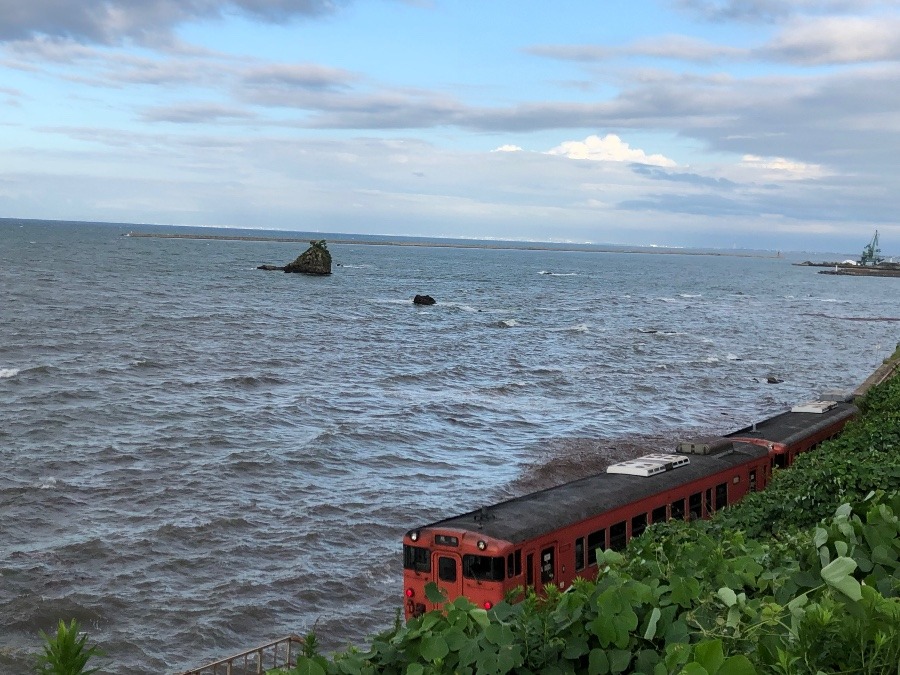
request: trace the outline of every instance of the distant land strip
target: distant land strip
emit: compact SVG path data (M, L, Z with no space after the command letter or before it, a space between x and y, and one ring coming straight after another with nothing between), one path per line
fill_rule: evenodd
M413 241L354 239L330 239L326 241L330 245L410 246L414 247L437 248L516 250L621 253L648 254L669 254L761 258L779 258L779 254L752 253L748 252L706 251L683 249L651 248L610 248L596 245L586 244L576 246L563 244L539 244L523 242L514 244L488 241L476 243L445 241ZM278 237L235 235L215 235L172 233L129 232L123 236L142 238L236 241L295 243L309 243L311 238Z

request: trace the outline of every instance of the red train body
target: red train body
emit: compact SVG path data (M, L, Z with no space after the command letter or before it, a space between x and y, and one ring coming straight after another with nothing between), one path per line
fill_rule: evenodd
M533 587L539 594L551 585L564 590L578 577L593 577L597 572L596 551L605 549L622 550L630 538L639 535L650 524L674 518L706 518L716 511L740 500L749 491L763 490L770 478L773 466L788 466L798 454L837 434L857 410L848 403L834 403L812 412L797 408L731 434L704 441L679 444L678 453L653 455L612 465L602 473L456 516L407 532L403 540L405 613L407 619L435 608L425 597L425 584L435 582L451 600L462 595L488 609L516 588Z

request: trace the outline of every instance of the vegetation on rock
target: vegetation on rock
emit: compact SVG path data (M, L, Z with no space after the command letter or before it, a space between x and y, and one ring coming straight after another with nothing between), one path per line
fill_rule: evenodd
M310 247L292 262L285 266L284 271L308 274L323 275L331 274L332 257L329 251L325 240L316 240L310 242Z

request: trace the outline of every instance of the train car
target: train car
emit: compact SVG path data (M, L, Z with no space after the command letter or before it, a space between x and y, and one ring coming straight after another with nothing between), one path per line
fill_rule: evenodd
M749 491L763 490L772 472L767 446L722 440L715 443L695 444L676 454L655 454L609 466L606 472L486 507L408 531L403 539L405 612L407 620L436 608L425 596L426 583L435 582L451 600L462 595L488 610L515 588L533 587L539 594L551 585L564 590L578 577L594 577L597 572L597 550L622 550L630 538L641 534L648 525L665 520L709 517L712 513L740 500Z
M783 468L790 466L798 454L814 449L822 442L837 436L847 423L858 414L858 408L850 402L826 401L813 401L795 406L790 410L726 435L724 438L730 441L748 443L765 447L769 450L772 467Z

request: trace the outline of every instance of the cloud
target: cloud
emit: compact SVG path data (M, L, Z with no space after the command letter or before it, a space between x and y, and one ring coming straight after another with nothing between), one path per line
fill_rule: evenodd
M822 177L827 174L821 165L788 160L782 157L775 157L765 158L753 155L744 155L741 161L741 166L764 171L768 180L803 180Z
M676 162L660 154L647 155L642 149L632 148L618 136L614 134L608 134L602 138L594 134L581 141L567 141L552 149L547 153L553 155L560 155L573 159L613 162L623 162L644 164L667 167L676 166Z
M510 144L506 144L494 149L490 152L520 152L524 150L519 146Z
M889 5L895 0L674 0L675 6L709 21L719 22L730 21L761 22L773 22L799 14L823 14L846 11L860 11L870 6Z
M178 105L148 108L141 114L144 120L152 122L191 123L207 123L228 120L240 120L244 121L256 119L257 115L244 110L222 105L203 103L186 103Z
M614 58L637 56L651 57L701 63L707 63L729 59L741 59L746 57L747 50L712 43L702 40L680 35L663 35L649 39L639 40L629 45L614 47L591 45L537 45L529 47L524 51L533 55L560 60L588 63L605 61Z
M0 41L23 40L39 36L70 39L87 43L115 44L126 38L149 40L166 34L174 27L187 21L207 19L217 19L229 14L242 14L255 19L278 23L283 23L298 17L311 17L335 12L343 0L79 0L0 0Z
M760 55L766 58L804 65L845 64L880 61L900 61L900 19L884 17L875 18L851 17L824 17L817 19L791 22L774 40L759 51Z

